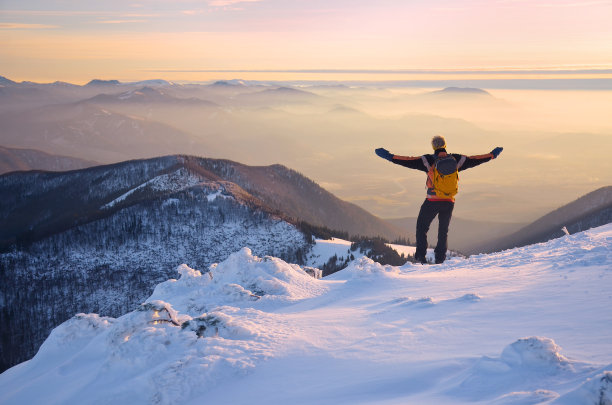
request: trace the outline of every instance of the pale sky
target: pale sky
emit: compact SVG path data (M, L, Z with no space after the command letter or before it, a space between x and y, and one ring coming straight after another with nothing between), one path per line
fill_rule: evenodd
M207 80L215 77L301 79L309 75L304 73L206 72L212 70L241 70L248 71L320 69L354 70L455 69L612 68L612 0L331 0L104 0L0 0L0 74L14 80L86 82L93 78L128 80L159 78L171 80Z

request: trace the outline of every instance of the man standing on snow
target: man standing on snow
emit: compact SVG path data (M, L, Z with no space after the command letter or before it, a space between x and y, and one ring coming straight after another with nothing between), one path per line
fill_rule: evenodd
M467 156L459 154L448 154L446 150L446 142L442 136L434 136L431 143L435 153L416 157L402 156L392 154L384 148L379 148L374 151L378 156L399 165L414 169L421 170L427 173L427 197L421 207L417 221L416 232L417 246L415 254L415 260L426 265L427 235L431 222L437 215L439 220L438 239L435 251L435 260L436 264L443 263L446 257L448 229L454 206L454 197L458 190L458 172L471 168L495 158L501 153L503 147L497 147L488 154L472 156Z

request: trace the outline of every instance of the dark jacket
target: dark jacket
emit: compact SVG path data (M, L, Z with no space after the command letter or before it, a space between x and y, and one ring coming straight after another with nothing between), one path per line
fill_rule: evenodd
M429 172L429 168L432 167L435 162L437 156L442 152L447 153L445 149L437 149L434 154L429 154L415 157L395 155L392 157L391 161L396 164L413 169ZM460 171L468 169L489 161L494 158L493 154L489 153L481 155L468 156L454 153L452 155L458 163L458 171ZM454 199L441 199L433 197L428 191L428 199L435 200L454 201ZM423 160L424 158L428 163L428 167Z
M465 155L452 153L452 155L459 164L463 157L465 157L463 164L458 167L458 171L469 169L491 160L494 156L490 153L481 155L467 156ZM422 160L422 156L412 157L406 156L394 155L391 161L396 164L410 168L428 172L428 169ZM434 164L437 155L441 152L446 152L446 149L439 149L433 154L424 155L430 166Z

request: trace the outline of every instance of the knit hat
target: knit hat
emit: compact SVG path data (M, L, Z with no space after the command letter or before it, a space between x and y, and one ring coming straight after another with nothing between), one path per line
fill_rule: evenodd
M441 135L437 135L433 137L431 142L434 150L435 151L446 147L446 143L444 137L440 136Z

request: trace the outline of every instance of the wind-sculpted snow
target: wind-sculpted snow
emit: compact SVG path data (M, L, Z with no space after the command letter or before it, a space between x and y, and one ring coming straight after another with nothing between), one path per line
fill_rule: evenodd
M596 375L588 379L577 389L561 397L553 403L556 405L589 405L593 404L602 405L607 405L612 404L612 371L603 371L603 372ZM612 370L612 364L607 367L607 370Z
M401 267L383 266L362 257L328 278L316 279L300 267L273 257L257 257L246 247L207 269L197 270L184 265L178 267L179 278L159 283L150 297L133 311L116 319L80 314L55 329L34 358L0 374L0 404L44 403L49 404L95 403L110 404L339 404L523 404L600 405L612 402L612 294L612 224L543 244L467 259L455 258L440 266L405 265Z
M326 287L322 283L305 272L300 266L286 263L280 259L268 256L261 258L254 256L249 248L244 248L231 255L223 262L211 265L208 272L202 273L183 264L177 269L181 276L178 280L170 280L158 285L147 302L154 300L172 301L181 312L196 316L213 306L222 305L249 305L257 301L258 307L270 303L287 303L319 295L326 291Z
M561 348L551 339L538 337L522 338L508 346L502 351L500 359L510 367L518 368L522 367L527 368L536 368L554 371L566 369L571 366L569 360L560 354Z
M459 261L458 265L478 268L484 266L489 266L493 263L505 267L512 267L521 266L528 262L536 261L546 263L554 268L563 269L595 265L604 265L610 262L612 254L610 247L612 243L612 233L608 232L598 233L596 238L592 232L588 231L566 236L547 242L509 250L494 254L473 256L469 261Z
M530 337L520 339L504 348L500 357L493 357L483 356L468 370L467 375L458 386L450 390L449 394L473 400L498 397L499 403L540 403L545 399L557 398L558 394L551 390L541 389L540 385L544 383L549 386L554 386L569 379L575 379L587 375L595 369L587 364L570 360L561 353L561 349L552 339L544 337Z
M219 379L242 375L263 359L273 356L291 334L291 326L278 316L257 308L276 308L298 300L315 297L327 291L323 283L309 275L298 266L289 264L277 258L253 256L250 249L244 248L221 263L212 265L208 272L203 273L183 265L179 266L180 278L159 284L150 298L137 309L117 319L80 314L56 328L32 360L7 372L7 377L45 372L50 382L65 378L78 381L89 387L100 384L106 387L103 391L93 392L80 386L55 394L54 384L39 386L33 384L26 389L2 388L9 390L6 403L34 397L29 394L33 389L46 391L46 403L110 403L114 397L122 403L176 403L213 387ZM64 377L53 376L59 371Z

